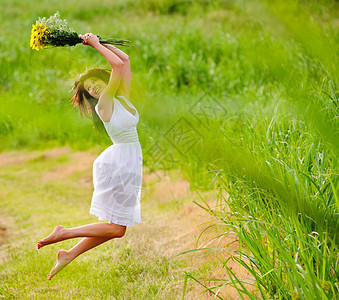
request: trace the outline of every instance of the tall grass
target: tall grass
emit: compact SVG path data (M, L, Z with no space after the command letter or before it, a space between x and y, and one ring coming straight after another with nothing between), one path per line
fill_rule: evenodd
M255 279L257 288L264 299L274 298L279 299L333 299L338 292L338 212L338 192L337 188L338 180L335 167L330 159L335 159L331 154L323 150L320 145L314 142L311 137L302 137L294 136L291 143L281 138L281 125L273 131L277 136L266 139L257 135L253 137L257 145L261 142L265 147L256 146L264 152L271 155L266 167L258 168L260 164L258 157L253 161L258 165L254 168L258 173L254 174L245 168L233 167L229 165L223 165L228 171L219 172L220 187L229 193L231 200L225 198L219 209L205 208L211 212L228 228L232 230L246 246L232 257L249 270ZM254 295L244 287L240 285L242 279L237 277L227 265L228 258L223 262L232 282L226 284L232 284L238 289L240 294L246 294L256 299ZM267 140L271 143L275 144L283 142L287 144L282 149L276 147L270 150L267 146ZM243 166L254 162L246 159ZM230 207L230 212L226 211L226 207ZM285 127L286 133L290 127ZM221 247L220 251L227 250Z
M208 278L193 278L206 287L206 291L215 292L229 285L235 286L242 298L245 294L252 299L257 299L258 291L263 299L334 299L338 292L338 232L339 228L338 211L339 207L337 158L335 152L309 133L304 122L295 119L290 115L276 115L271 119L263 117L244 122L244 131L240 140L230 142L224 141L216 143L223 151L224 159L218 158L212 163L200 159L200 164L204 163L209 170L214 186L228 193L230 198L220 197L217 207L209 207L203 200L197 204L216 217L215 226L225 227L224 239L234 233L245 246L231 256L220 254L221 260L228 275L220 284L212 286L205 285ZM255 280L255 290L244 284L248 278L239 278L227 264L231 258L249 270ZM229 253L228 245L220 242L219 251ZM193 277L189 273L187 278ZM336 97L330 94L330 98Z

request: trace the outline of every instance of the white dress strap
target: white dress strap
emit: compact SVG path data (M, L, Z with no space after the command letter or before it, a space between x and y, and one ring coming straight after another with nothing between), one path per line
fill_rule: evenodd
M130 108L135 110L135 114L133 114L130 112L128 113L130 113L134 116L136 116L138 113L137 109L134 106L127 98L121 95L118 95L120 96L116 96L122 98L125 102ZM119 100L117 101L123 106L120 102ZM126 110L125 106L124 109Z

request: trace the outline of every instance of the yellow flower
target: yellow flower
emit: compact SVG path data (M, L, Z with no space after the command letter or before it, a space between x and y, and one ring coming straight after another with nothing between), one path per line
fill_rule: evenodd
M30 43L30 47L38 51L41 49L44 49L48 43L48 36L52 36L49 34L52 33L48 30L47 26L41 23L37 23L32 25L31 38Z

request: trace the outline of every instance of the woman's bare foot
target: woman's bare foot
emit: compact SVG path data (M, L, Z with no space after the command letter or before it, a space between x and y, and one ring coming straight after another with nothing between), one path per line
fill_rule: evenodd
M39 241L37 245L38 249L39 249L44 246L64 240L64 237L66 230L62 225L58 225L51 234L47 237Z
M50 272L47 276L48 279L51 280L53 276L57 274L60 271L68 264L73 260L68 252L69 251L61 250L59 252L58 250L56 262L54 264Z

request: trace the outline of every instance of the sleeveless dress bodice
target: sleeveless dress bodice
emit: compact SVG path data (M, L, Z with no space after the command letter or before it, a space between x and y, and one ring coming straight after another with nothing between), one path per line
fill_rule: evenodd
M136 127L139 121L139 114L137 110L133 105L126 97L122 96L117 96L125 101L128 106L132 107L135 111L135 116L124 107L117 98L113 98L114 100L114 106L112 115L110 121L108 122L103 121L103 123L109 136L114 144L123 143L139 142L137 131ZM97 105L96 104L95 109L101 120L98 110Z

